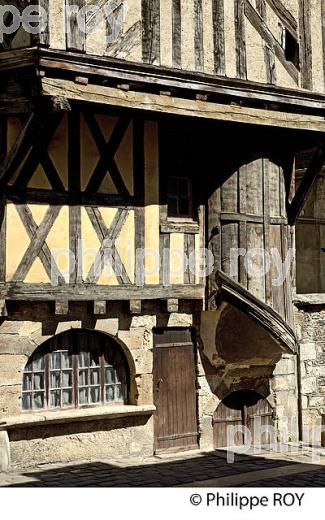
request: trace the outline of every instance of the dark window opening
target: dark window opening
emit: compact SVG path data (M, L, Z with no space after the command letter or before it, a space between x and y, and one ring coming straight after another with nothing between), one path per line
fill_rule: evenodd
M294 64L294 65L299 71L300 65L300 51L299 44L295 37L286 29L285 28L284 39L284 46L285 56L286 60Z
M192 182L190 178L184 177L169 177L167 184L167 194L168 216L173 217L192 217Z

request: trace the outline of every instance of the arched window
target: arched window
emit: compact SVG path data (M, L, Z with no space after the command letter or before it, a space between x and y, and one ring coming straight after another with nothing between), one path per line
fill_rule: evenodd
M118 343L110 338L100 333L84 331L70 331L52 338L40 347L29 360L25 368L23 378L22 405L23 410L56 409L60 408L102 405L113 403L127 403L129 375L127 362L124 354Z

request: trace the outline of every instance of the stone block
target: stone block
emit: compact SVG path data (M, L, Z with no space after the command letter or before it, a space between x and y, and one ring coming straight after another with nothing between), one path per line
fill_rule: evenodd
M193 324L193 317L191 314L173 313L169 315L168 326L169 327L191 327Z
M153 376L150 374L141 374L143 375L136 376L135 379L136 382L138 395L137 404L140 405L152 404L154 399L153 396Z
M137 374L151 374L153 370L153 355L152 351L143 350L137 349L139 350L136 350L133 357L135 365L136 373Z
M10 466L10 448L9 439L8 435L6 431L0 431L0 472L5 472L9 470Z
M77 320L75 321L73 321L59 322L56 329L56 334L62 333L70 330L71 329L79 329L83 326L82 325L81 321Z
M27 362L27 356L13 355L9 355L5 354L0 356L0 388L7 386L18 385L22 383L22 374L25 366Z
M310 396L309 399L309 407L317 407L315 408L325 407L325 395L321 396Z
M20 336L25 337L29 337L33 334L38 331L41 331L42 327L42 323L38 322L26 321L24 321L21 325L19 333Z
M316 360L317 355L316 348L316 344L314 343L302 343L300 346L300 357L302 361L307 360Z
M295 372L295 360L293 356L289 358L282 358L277 364L274 373L274 375L283 375L294 374Z
M157 321L157 317L154 315L142 315L138 316L133 316L132 318L131 325L131 329L134 328L143 328L147 329L151 331L155 326L156 328Z
M121 331L121 329L118 333L118 337L126 346L131 351L138 349L144 349L147 344L147 342L145 342L145 329L132 329L134 330L126 331Z
M275 392L278 391L285 391L295 389L297 383L295 374L287 374L289 375L274 376L272 380L272 387Z
M315 392L317 388L317 382L316 377L307 377L303 379L302 378L301 389L302 393L306 395L311 394Z
M23 323L19 321L4 321L4 322L0 324L0 334L19 334L19 332L21 328Z
M96 330L109 334L113 336L117 336L119 327L119 322L118 318L106 318L104 319L97 319L96 322L95 330Z
M21 384L17 385L1 387L0 392L0 415L1 419L11 416L18 416L21 412Z

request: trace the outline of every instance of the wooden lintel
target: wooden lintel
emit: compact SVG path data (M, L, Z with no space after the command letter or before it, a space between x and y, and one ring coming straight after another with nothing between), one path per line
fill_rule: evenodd
M139 299L134 299L130 300L130 310L131 314L141 314L142 306L142 301Z
M56 300L55 303L55 315L61 316L62 315L68 315L69 311L69 301L65 300Z
M94 315L105 315L107 311L107 305L106 300L101 300L103 301L98 300L96 301L94 301Z
M301 114L241 106L232 106L228 104L215 103L210 101L203 103L197 100L165 96L149 93L130 91L121 93L120 89L96 85L80 85L68 80L49 78L44 78L42 82L43 94L50 96L68 95L71 100L81 101L137 110L214 120L225 121L291 129L325 132L325 121L323 115L315 115Z
M7 307L6 305L6 301L4 300L0 300L0 317L7 317L8 315Z
M294 225L302 210L313 187L315 183L317 178L323 167L325 162L325 148L321 147L316 150L309 166L289 207L288 214L288 220L290 225Z
M167 302L167 309L168 313L174 313L178 312L179 308L179 300L177 299L168 299Z

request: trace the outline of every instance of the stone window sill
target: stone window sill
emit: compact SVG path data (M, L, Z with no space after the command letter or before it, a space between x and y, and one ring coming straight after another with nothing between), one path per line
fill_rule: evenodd
M156 409L154 405L145 405L141 406L129 405L123 405L121 406L101 407L80 409L63 411L44 411L32 414L23 414L19 416L6 418L0 422L0 431L9 430L31 426L50 424L81 422L94 420L111 419L133 416L152 415Z
M313 293L311 294L296 294L293 299L294 304L298 306L306 306L321 305L325 305L325 293Z

